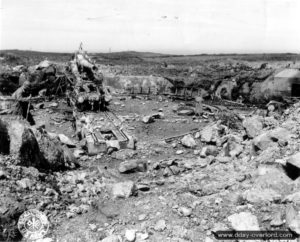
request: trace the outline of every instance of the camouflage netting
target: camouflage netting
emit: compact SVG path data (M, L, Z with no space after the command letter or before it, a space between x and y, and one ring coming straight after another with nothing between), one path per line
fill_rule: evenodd
M0 76L0 95L12 96L7 98L21 101L20 100L25 97L45 97L61 95L67 96L68 103L80 111L87 110L94 110L105 109L110 99L109 93L108 93L103 85L103 76L97 68L95 64L81 48L75 53L69 62L65 63L58 63L45 60L34 66L19 66L12 68L1 69Z

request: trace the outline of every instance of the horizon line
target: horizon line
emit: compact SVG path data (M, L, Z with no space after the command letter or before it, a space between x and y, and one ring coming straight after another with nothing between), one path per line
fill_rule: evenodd
M153 51L145 51L127 50L123 50L121 51L104 52L98 51L87 51L87 53L96 54L103 54L124 53L132 52L141 53L147 53L163 55L170 56L187 56L208 55L249 55L268 54L285 54L300 55L300 52L249 52L225 52L207 53L207 52L192 54L184 54L168 53L164 53ZM33 52L44 53L65 54L71 54L75 52L77 50L73 51L44 51L40 50L20 49L0 49L0 52L9 51L14 51Z

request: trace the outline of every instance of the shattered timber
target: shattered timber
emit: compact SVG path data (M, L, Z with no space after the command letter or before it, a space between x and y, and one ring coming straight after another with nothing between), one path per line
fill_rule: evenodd
M87 53L81 46L74 54L57 54L13 51L0 53L0 205L0 241L14 241L23 239L17 228L17 221L21 214L29 209L37 209L45 213L51 225L45 241L215 241L214 232L221 230L288 230L295 238L300 236L300 101L300 64L298 55L240 56L169 56L131 52L104 54Z

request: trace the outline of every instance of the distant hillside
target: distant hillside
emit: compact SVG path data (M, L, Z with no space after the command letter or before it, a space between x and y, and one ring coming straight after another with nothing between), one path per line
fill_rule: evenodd
M31 66L29 65L34 65L46 59L57 62L64 62L70 60L72 54L70 53L59 53L43 52L24 50L0 50L0 57L4 58L6 64L15 65L26 65Z
M153 63L164 63L180 65L196 65L204 61L212 61L230 59L240 61L259 61L263 62L282 61L300 62L300 54L286 53L262 54L215 54L179 55L164 54L148 52L125 51L123 52L101 53L88 53L98 64L117 65L142 64ZM65 53L43 52L27 50L0 50L0 57L5 60L5 64L16 65L22 64L27 65L34 65L41 61L46 59L58 62L65 62L70 60L73 53Z

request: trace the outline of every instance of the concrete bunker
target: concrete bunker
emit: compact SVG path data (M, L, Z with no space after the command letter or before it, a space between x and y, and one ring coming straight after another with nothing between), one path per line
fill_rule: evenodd
M285 96L300 97L300 70L296 69L286 69L282 71L275 75L274 80L274 88L277 93L282 95Z

